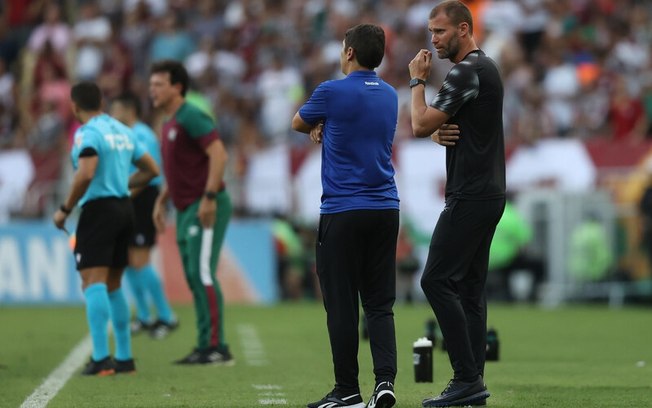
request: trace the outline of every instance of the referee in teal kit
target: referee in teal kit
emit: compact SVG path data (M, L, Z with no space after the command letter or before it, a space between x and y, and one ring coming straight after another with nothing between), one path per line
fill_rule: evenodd
M134 215L129 197L131 188L142 187L159 174L159 170L154 160L135 139L131 130L120 122L101 111L102 97L99 87L93 82L82 82L71 87L72 113L82 124L75 134L71 155L72 163L75 170L70 191L61 207L53 215L54 224L64 231L66 218L77 204L82 208L76 232L75 259L82 281L82 287L86 301L86 314L92 340L92 357L81 374L103 376L136 371L132 356L128 305L120 287L121 279L128 257L127 249L133 232ZM109 354L107 325L110 318L115 338L115 361ZM129 177L132 162L139 170Z

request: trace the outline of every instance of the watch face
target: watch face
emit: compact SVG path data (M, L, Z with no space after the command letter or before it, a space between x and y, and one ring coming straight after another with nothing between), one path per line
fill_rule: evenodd
M410 80L409 84L410 88L411 88L420 84L423 82L418 79L418 78L414 78Z

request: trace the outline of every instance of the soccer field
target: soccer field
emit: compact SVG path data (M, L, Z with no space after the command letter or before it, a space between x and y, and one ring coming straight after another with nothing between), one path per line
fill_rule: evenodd
M134 337L133 346L138 370L137 374L100 378L81 377L78 370L50 402L49 407L250 407L270 406L303 407L308 402L318 399L331 389L333 381L323 310L320 304L300 303L269 307L229 306L226 314L228 340L237 361L234 367L179 367L169 363L191 351L195 334L192 307L175 307L181 322L180 329L164 341L155 341L143 335ZM652 310L643 308L608 309L601 307L572 307L552 310L498 305L490 305L489 324L498 330L501 348L500 362L487 362L486 381L492 395L487 404L493 407L652 407ZM1 307L0 315L0 407L19 407L87 334L83 307L51 308L23 308ZM396 383L397 407L420 407L421 399L441 391L451 376L447 356L438 348L434 354L434 384L414 383L411 343L423 335L430 310L424 305L395 307L396 318L399 371ZM373 385L368 344L363 341L360 348L360 378L363 397L368 400Z

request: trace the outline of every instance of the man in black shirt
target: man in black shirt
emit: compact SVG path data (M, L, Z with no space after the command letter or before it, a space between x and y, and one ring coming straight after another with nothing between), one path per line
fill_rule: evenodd
M447 148L446 157L447 181L445 193L446 205L439 218L432 237L421 285L438 320L446 342L454 376L441 395L423 400L423 407L474 405L485 405L489 394L483 381L486 343L486 303L485 286L490 246L496 226L502 215L505 203L505 166L502 116L503 88L499 72L494 62L478 49L473 38L473 23L469 9L459 1L445 1L433 8L427 25L439 59L448 59L455 64L447 75L441 88L429 106L425 102L425 81L430 73L432 52L421 49L409 65L412 92L411 117L413 132L416 137L430 137Z

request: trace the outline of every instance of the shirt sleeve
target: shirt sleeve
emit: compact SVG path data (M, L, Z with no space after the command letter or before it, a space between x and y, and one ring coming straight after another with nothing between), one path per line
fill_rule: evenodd
M77 150L78 154L85 150L92 149L98 153L102 150L101 147L101 134L92 128L88 128L79 132L79 149Z
M453 116L457 113L463 104L477 97L479 93L479 78L472 65L465 63L459 63L452 68L447 75L439 91L430 104L431 107Z
M330 81L327 81L320 84L313 92L309 99L299 110L299 114L303 121L310 125L314 125L320 121L325 119L327 115L327 104L330 87L329 85Z
M197 141L202 148L205 148L212 142L220 139L215 123L212 118L198 109L194 109L184 116L181 124L188 133L189 136Z

